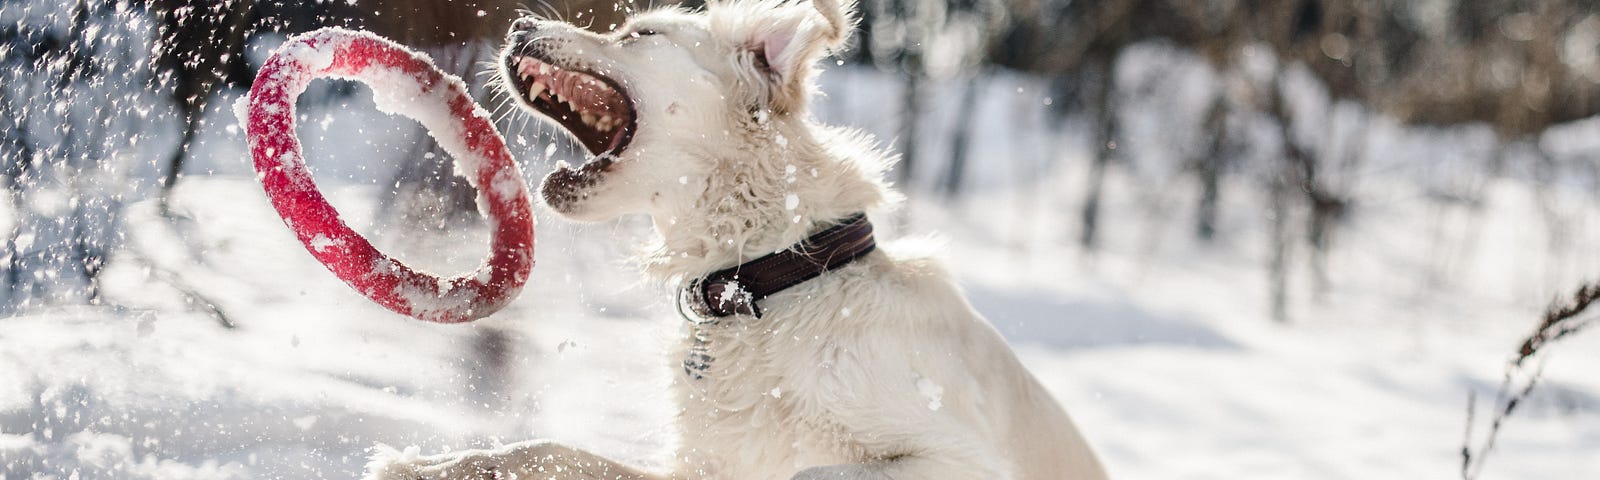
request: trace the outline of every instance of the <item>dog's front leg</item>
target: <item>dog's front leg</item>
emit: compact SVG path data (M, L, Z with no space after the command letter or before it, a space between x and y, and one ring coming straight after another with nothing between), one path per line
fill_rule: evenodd
M469 450L430 456L418 456L414 449L401 452L386 448L376 454L369 465L366 480L494 480L514 478L533 478L557 480L667 480L665 476L654 474L575 448L548 441L527 441L489 450Z
M791 480L888 480L908 479L931 480L992 480L1009 478L995 468L975 463L942 461L927 457L913 456L904 456L876 462L824 466L808 468L797 473Z

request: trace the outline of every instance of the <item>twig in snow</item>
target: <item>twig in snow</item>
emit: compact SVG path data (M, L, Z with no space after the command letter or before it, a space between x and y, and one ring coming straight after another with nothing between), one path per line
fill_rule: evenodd
M1520 367L1525 360L1538 353L1540 348L1549 343L1570 335L1594 324L1597 316L1579 317L1581 313L1600 298L1600 284L1589 284L1581 287L1573 296L1571 303L1564 305L1554 305L1546 311L1545 318L1536 331L1525 340L1519 350L1518 356L1513 363L1513 367Z
M1461 451L1462 459L1461 473L1463 480L1475 480L1481 473L1485 460L1494 447L1497 436L1503 424L1529 396L1542 377L1543 362L1531 372L1527 371L1526 365L1528 360L1538 355L1543 348L1554 342L1592 326L1600 316L1581 316L1591 305L1600 300L1600 284L1585 284L1574 293L1570 302L1554 304L1546 310L1543 320L1532 334L1525 338L1516 355L1508 364L1496 395L1496 409L1482 443L1474 451L1472 430L1475 422L1475 395L1469 393L1468 401L1466 434ZM1517 380L1518 376L1526 378L1519 387Z
M214 300L199 291L175 272L161 268L144 257L135 257L135 261L150 271L152 276L174 288L183 296L186 303L192 306L197 306L226 329L234 329L238 326Z

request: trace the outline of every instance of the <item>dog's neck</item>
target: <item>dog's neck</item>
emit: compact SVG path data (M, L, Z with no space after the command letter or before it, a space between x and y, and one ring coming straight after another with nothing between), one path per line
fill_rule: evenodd
M699 200L653 215L659 241L647 254L646 265L653 277L669 280L692 279L784 249L854 213L882 206L890 197L878 178L887 161L861 138L794 119L753 120L745 125L744 144L713 159L716 172L705 179L706 187Z

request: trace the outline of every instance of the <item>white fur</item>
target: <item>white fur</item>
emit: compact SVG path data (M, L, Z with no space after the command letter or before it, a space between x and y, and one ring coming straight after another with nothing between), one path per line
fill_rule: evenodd
M772 480L799 479L1101 479L1105 476L1094 454L1061 408L1021 364L997 332L974 311L938 262L893 243L862 259L766 299L763 318L732 317L710 326L686 327L681 346L686 353L699 335L713 360L701 380L679 374L674 386L681 409L677 424L683 439L671 472L646 472L577 449L543 441L432 456L388 451L375 456L368 479L400 479L531 478L598 479L602 478ZM644 253L644 268L659 280L679 282L783 249L850 213L883 208L896 199L880 179L891 160L861 135L812 123L804 110L814 61L841 44L851 24L851 3L764 1L712 4L704 14L665 9L642 14L612 35L597 35L551 21L539 27L540 36L560 40L565 55L623 83L637 104L640 126L633 142L611 169L583 188L582 200L550 206L571 219L601 220L635 212L651 215L659 236ZM629 39L628 31L647 27L662 34ZM676 372L684 356L665 359Z

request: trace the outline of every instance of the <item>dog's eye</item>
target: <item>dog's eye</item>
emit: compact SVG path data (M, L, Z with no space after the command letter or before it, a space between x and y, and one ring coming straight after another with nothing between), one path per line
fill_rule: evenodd
M651 36L660 34L659 32L653 29L646 28L643 28L632 31L629 35L629 39L635 39L646 36Z

